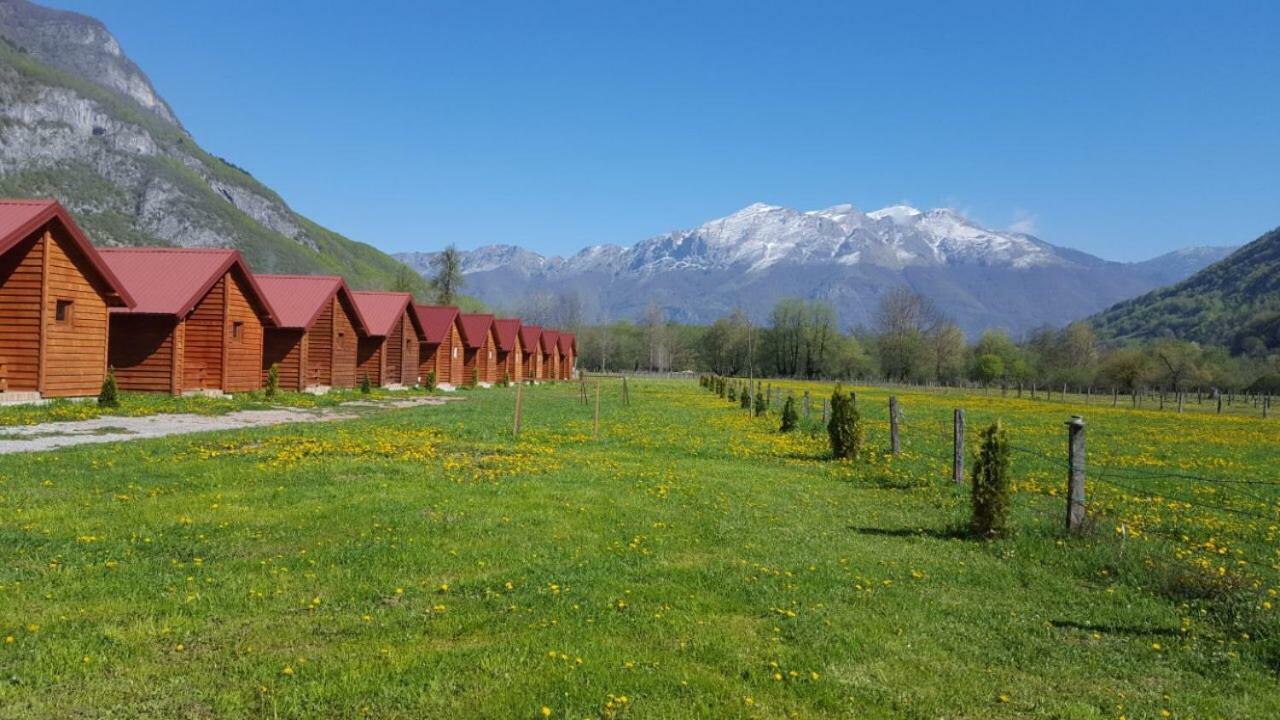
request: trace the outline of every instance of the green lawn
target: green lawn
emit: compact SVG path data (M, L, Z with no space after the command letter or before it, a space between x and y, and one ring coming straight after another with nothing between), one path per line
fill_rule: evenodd
M1232 511L1173 506L1098 487L1098 526L1082 539L1062 534L1061 468L1051 459L1066 443L1061 422L1072 412L1088 412L1092 460L1117 469L1173 467L1208 475L1275 480L1280 421L1075 407L1025 400L901 393L908 420L902 458L884 456L884 391L861 391L870 449L855 463L828 462L821 434L777 434L775 417L754 419L692 382L632 382L632 406L623 408L616 385L605 385L599 441L574 385L525 388L524 433L510 436L514 389L475 391L463 403L388 412L345 423L281 427L0 457L0 718L201 717L604 718L1000 718L1280 717L1276 623L1265 604L1275 585L1277 505L1264 484L1235 500L1187 489ZM1015 455L1015 537L983 544L962 537L968 495L946 481L948 409L957 403L969 408L971 437L985 419L1006 418L1016 443L1040 454ZM1161 442L1181 422L1190 433Z

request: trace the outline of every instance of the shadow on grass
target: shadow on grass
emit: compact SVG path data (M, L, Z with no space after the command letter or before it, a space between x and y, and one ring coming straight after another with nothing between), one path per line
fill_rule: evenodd
M891 537L900 538L919 537L944 540L970 539L971 535L966 528L958 527L951 527L942 529L920 528L879 528L851 526L847 528L857 534L876 537Z
M1139 626L1121 625L1096 624L1064 620L1050 620L1050 624L1056 628L1070 630L1078 630L1086 632L1095 632L1116 635L1139 636L1162 636L1171 637L1180 635L1180 631L1176 628Z

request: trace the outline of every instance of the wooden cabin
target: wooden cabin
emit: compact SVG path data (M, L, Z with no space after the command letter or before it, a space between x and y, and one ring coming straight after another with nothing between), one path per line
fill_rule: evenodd
M522 324L520 330L521 345L524 352L524 360L522 370L522 376L525 380L534 381L542 378L542 361L543 355L540 349L542 330L540 326Z
M423 330L424 338L419 350L419 376L425 384L428 373L434 372L437 387L452 389L464 384L464 345L459 323L460 311L457 307L442 306L414 305L414 311Z
M560 367L559 378L565 380L571 380L575 371L576 359L576 336L572 333L562 333L558 336L557 341L560 357Z
M261 388L264 328L277 324L276 316L238 251L221 249L145 248L116 248L99 250L106 263L136 301L135 307L111 309L108 364L113 368L120 387L127 390L164 392L176 395L203 392L241 392Z
M519 332L521 324L519 319L494 319L494 332L496 344L496 371L500 379L504 377L511 382L516 383L523 382L524 351Z
M497 382L498 374L496 359L496 340L494 332L494 316L490 314L460 314L460 323L464 344L464 369L465 385L474 381L479 385L491 385Z
M548 329L543 329L541 337L542 371L540 378L550 380L557 380L560 375L560 357L558 341L559 332Z
M108 308L133 306L133 298L59 202L48 200L0 200L0 402L97 395L105 378L109 331Z
M277 367L279 388L299 391L311 388L353 388L357 381L357 353L359 337L368 333L345 280L337 276L255 275L259 286L278 317L278 326L265 328L262 368L264 386L271 366Z
M424 335L413 307L410 293L395 292L357 291L352 293L357 308L365 323L367 332L359 341L357 352L357 376L361 381L366 375L373 386L394 387L416 385L419 381L419 349Z

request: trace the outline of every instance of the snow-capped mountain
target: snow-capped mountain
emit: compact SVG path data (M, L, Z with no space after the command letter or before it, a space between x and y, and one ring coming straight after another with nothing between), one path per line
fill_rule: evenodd
M673 231L629 246L595 245L566 258L548 257L511 245L488 246L463 254L468 293L500 307L517 309L522 300L539 293L576 292L595 319L636 317L652 300L663 306L671 318L707 322L740 306L761 319L777 299L788 296L826 299L835 305L846 325L870 322L880 292L905 283L937 301L971 333L993 325L1020 331L1045 323L1059 325L1170 281L1169 274L1190 273L1220 257L1219 249L1194 249L1135 264L1115 263L1050 244L1026 234L985 228L951 209L920 210L900 205L864 213L849 203L811 212L758 202L693 229ZM429 273L430 253L410 253L397 256L422 272Z

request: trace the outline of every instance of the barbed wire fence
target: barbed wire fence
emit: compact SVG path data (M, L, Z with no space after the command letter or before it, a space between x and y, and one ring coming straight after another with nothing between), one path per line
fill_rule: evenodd
M1036 446L1044 437L1042 430L1030 430L1024 425L1005 425L1011 431L1010 451L1016 455L1017 474L1061 481L1064 494L1042 490L1044 508L1052 507L1054 497L1062 502L1059 528L1068 533L1079 533L1100 520L1114 522L1118 533L1127 539L1131 533L1155 536L1186 546L1222 542L1220 518L1227 517L1257 522L1232 529L1244 541L1266 546L1280 530L1280 479L1252 476L1225 477L1177 469L1146 469L1114 463L1090 461L1087 440L1092 434L1083 417L1074 414L1063 424L1061 451ZM964 468L969 454L964 442L978 429L999 420L999 410L954 407L950 419L915 415L914 409L892 393L886 402L858 402L864 424L874 430L887 455L907 454L950 469L945 478L956 484L965 482ZM815 397L807 388L798 398L801 416L812 424L821 406L821 423L826 424L826 399ZM739 389L767 393L770 403L781 403L788 390L774 391L767 381L740 381ZM1159 521L1135 516L1137 509L1156 505L1173 513ZM1273 556L1268 563L1252 563L1252 570L1264 569L1273 579L1280 578L1280 562ZM1096 433L1105 445L1126 442L1128 436L1104 432ZM1188 511L1203 513L1201 525L1193 528ZM1262 395L1255 401L1264 414L1270 399ZM1109 453L1094 453L1094 457L1107 457Z

